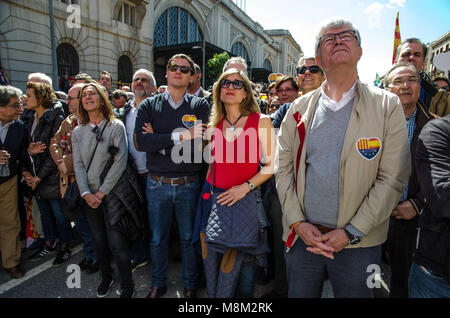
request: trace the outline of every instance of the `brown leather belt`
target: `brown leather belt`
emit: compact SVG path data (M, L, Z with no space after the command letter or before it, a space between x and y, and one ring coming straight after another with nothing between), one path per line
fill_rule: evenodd
M325 234L334 230L336 229L328 227L318 224L311 224L318 228L321 233L324 234Z
M199 176L197 175L188 176L176 178L170 178L148 174L149 177L156 181L161 182L166 184L177 185L184 185L190 183L199 179Z

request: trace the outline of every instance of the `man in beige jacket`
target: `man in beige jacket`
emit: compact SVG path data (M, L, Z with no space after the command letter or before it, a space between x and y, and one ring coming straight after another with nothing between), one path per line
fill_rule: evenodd
M316 38L316 61L324 70L327 80L319 89L296 100L288 111L279 131L276 167L276 184L283 212L283 239L286 243L286 265L290 297L320 297L325 274L329 274L335 297L370 297L373 287L378 285L370 278L380 261L381 245L386 239L390 213L396 205L408 180L411 168L406 125L401 104L397 96L362 83L358 80L357 64L362 55L361 38L358 30L354 28L351 22L340 18L333 18L322 26Z

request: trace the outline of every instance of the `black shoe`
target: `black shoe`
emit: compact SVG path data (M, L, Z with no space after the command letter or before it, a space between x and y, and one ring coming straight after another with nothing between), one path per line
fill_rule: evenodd
M90 260L87 260L85 257L79 264L78 262L78 266L79 266L81 271L85 271L87 267L89 264Z
M97 262L95 261L90 261L88 266L85 270L85 272L89 275L93 274L99 271L99 266Z
M130 287L132 288L123 288L119 290L119 289L116 291L117 295L120 295L120 298L132 298L134 294L135 291L134 284Z
M107 296L114 282L114 277L112 276L106 276L102 278L102 281L97 290L97 297L101 297L99 298L105 297Z
M56 241L52 244L48 244L44 245L44 247L37 252L30 256L29 260L35 261L41 259L46 256L49 255L53 254L56 250L58 241Z
M65 249L61 248L58 252L56 257L53 263L53 266L59 266L68 261L69 258L71 254L71 250L67 247Z

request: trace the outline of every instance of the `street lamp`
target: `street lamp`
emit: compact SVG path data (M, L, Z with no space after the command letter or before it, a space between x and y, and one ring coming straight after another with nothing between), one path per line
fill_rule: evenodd
M205 87L206 70L205 66L206 54L206 39L205 41L206 35L206 26L207 20L213 9L218 3L222 1L223 0L217 0L214 4L209 10L208 13L205 18L204 23L204 30L203 39L202 52L203 50L202 59L202 69L203 73L202 78L202 87Z

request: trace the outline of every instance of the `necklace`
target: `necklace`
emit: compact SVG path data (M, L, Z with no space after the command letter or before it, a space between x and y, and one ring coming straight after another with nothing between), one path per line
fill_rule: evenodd
M242 116L242 113L234 123L231 123L226 116L225 119L230 125L231 125L230 130L233 132L235 129L234 125L239 121Z

